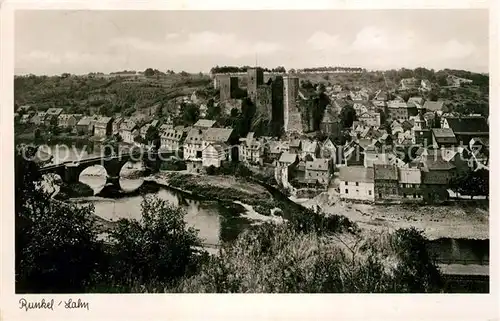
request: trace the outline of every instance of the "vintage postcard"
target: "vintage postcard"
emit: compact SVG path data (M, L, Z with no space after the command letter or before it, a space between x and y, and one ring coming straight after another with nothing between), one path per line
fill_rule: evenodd
M2 9L2 173L2 255L2 269L3 316L7 320L74 317L108 319L152 317L183 318L224 318L220 306L247 306L239 311L226 311L235 318L240 313L253 320L272 316L333 319L333 306L359 320L386 314L394 319L399 308L407 312L405 318L422 314L436 320L466 308L471 319L494 319L495 283L492 222L495 180L490 171L494 157L490 130L494 130L494 101L498 102L498 76L498 39L491 12L493 4L485 3L411 7L336 4L298 8L253 6L174 4L131 4L121 8L110 3L72 4L68 3L36 4L6 2ZM436 294L422 297L422 307L413 296L378 296L374 294ZM363 314L358 305L364 301L375 314ZM211 294L249 294L245 296L207 296ZM274 294L292 294L302 294L292 299Z

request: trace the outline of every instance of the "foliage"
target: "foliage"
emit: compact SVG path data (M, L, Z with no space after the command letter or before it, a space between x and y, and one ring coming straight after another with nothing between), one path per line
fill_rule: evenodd
M186 162L184 160L180 159L168 159L170 160L163 161L161 165L161 169L163 170L174 171L179 171L186 170L187 168Z
M340 114L341 123L343 127L344 128L348 128L352 127L353 122L356 120L356 113L353 106L351 104L345 105L347 106L342 107Z
M109 265L109 272L112 276L112 281L127 287L132 287L134 282L141 284L153 284L160 282L166 285L172 285L182 277L196 271L198 260L195 247L201 246L201 242L193 228L187 227L184 219L185 211L172 205L165 201L153 196L145 196L142 202L142 217L140 221L125 219L119 220L115 229L110 232L110 242L114 245L111 250L112 259Z
M16 280L16 292L25 293L57 293L82 292L102 256L101 243L98 242L94 223L92 206L83 207L53 201L47 193L43 191L39 183L41 178L37 165L23 156L24 150L16 153L15 172L16 182L15 205L16 209L15 220L16 238L15 242Z
M182 103L181 106L182 119L183 123L187 126L192 125L199 119L200 111L198 106L194 104L188 103Z
M177 291L188 292L233 293L338 293L433 292L439 289L440 275L436 267L430 260L425 248L425 240L416 232L399 229L394 235L385 235L380 238L352 236L342 234L326 237L311 233L296 232L286 224L279 225L265 224L241 234L235 243L224 247L217 256L206 263L199 274L182 282ZM415 259L421 259L423 263L416 262Z

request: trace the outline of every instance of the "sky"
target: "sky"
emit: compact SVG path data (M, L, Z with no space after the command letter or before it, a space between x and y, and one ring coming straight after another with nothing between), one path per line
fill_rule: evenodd
M337 66L360 67L373 70L425 67L436 69L462 69L479 72L488 72L489 47L488 28L488 11L484 9L407 10L244 11L65 11L59 10L15 11L15 74L44 74L51 75L65 73L80 74L129 70L143 71L147 68L193 72L207 72L215 65L257 65L268 67L284 66L288 69L321 66Z

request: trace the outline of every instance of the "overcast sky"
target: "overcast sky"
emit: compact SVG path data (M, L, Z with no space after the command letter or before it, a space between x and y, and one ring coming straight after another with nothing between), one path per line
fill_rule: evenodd
M143 70L150 67L164 71L168 69L192 72L208 72L214 65L255 65L256 57L259 65L267 67L284 66L289 69L318 66L342 66L361 67L369 69L412 68L420 66L437 69L456 68L480 72L488 72L488 10L443 10L289 11L17 11L15 17L15 74L48 74L102 72L125 70Z

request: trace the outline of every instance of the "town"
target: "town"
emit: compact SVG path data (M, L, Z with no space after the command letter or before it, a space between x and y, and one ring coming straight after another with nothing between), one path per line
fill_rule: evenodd
M36 103L18 105L14 114L16 125L22 128L35 128L35 137L44 131L84 137L103 144L115 139L120 145L156 146L159 150L169 151L183 162L187 173L203 175L228 163L240 162L254 172L272 176L279 187L297 197L312 197L330 190L346 201L392 204L403 203L439 203L444 201L488 197L489 155L489 122L482 109L465 107L449 99L467 90L474 91L479 87L473 80L455 75L453 71L442 72L433 82L417 74L388 84L385 73L372 73L385 78L377 88L333 80L336 75L352 75L360 79L369 72L360 68L323 68L285 71L283 67L272 69L257 67L212 67L208 85L170 100L168 108L162 102L129 115L113 112L108 109L90 107L85 113L70 113L63 107L40 108ZM128 72L112 74L109 78L120 78L124 82L137 82L158 79L157 70L150 69L140 73ZM86 76L90 79L106 76L97 74ZM63 75L67 80L78 76Z

